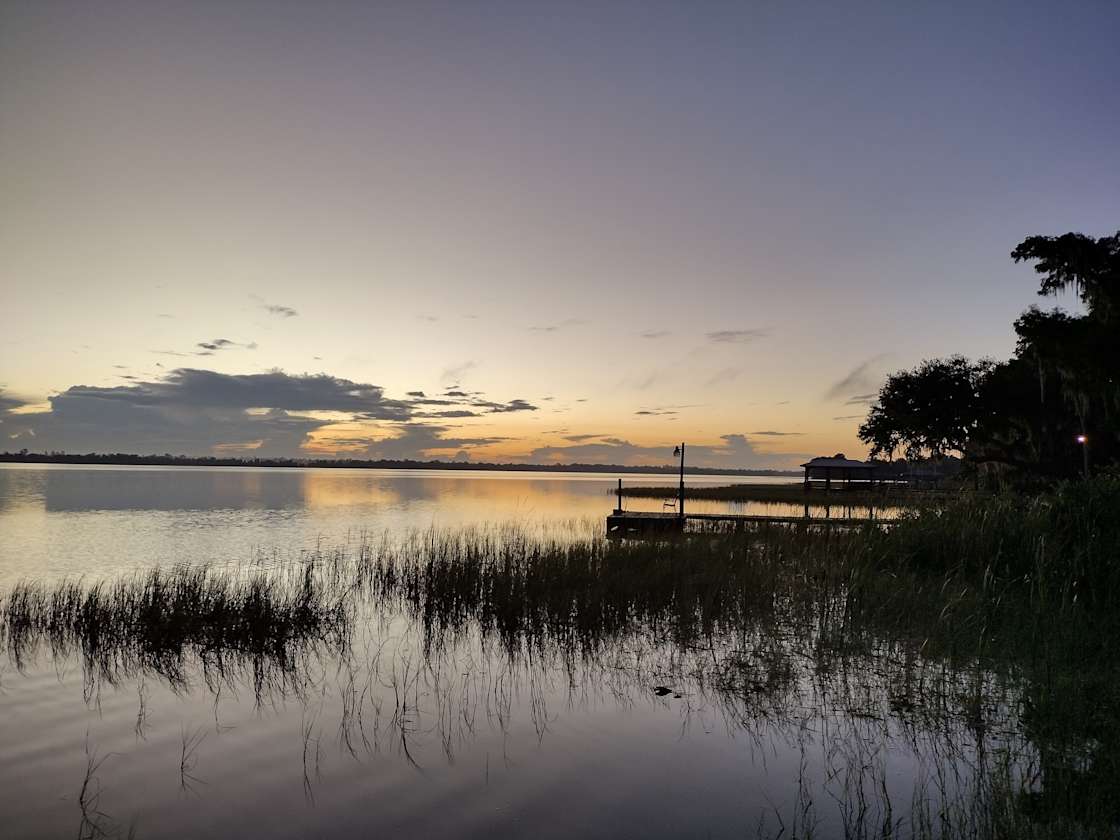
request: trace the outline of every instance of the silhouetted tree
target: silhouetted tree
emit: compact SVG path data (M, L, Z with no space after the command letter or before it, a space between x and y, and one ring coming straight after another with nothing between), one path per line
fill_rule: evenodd
M1090 317L1102 321L1115 321L1120 315L1120 230L1115 235L1097 239L1078 233L1068 233L1057 237L1031 236L1021 242L1010 254L1014 262L1035 261L1035 272L1043 276L1038 294L1044 296L1050 296L1067 289L1073 289L1085 305Z
M900 447L908 458L940 457L954 451L963 452L980 420L982 411L981 382L994 365L988 360L972 362L960 355L940 360L928 360L912 370L898 372L889 377L859 432L860 439L871 446L872 457L886 455L891 458Z
M1096 465L1120 459L1120 234L1096 239L1076 232L1057 236L1031 236L1010 253L1015 262L1030 261L1041 278L1038 294L1047 297L1069 289L1075 292L1086 308L1085 315L1031 307L1014 322L1017 339L1015 357L1005 363L971 362L961 357L925 362L915 370L897 373L888 380L860 430L860 438L871 446L872 455L892 454L901 447L909 457L959 450L973 463L998 463L1044 476L1074 475L1081 470L1080 436L1087 437Z

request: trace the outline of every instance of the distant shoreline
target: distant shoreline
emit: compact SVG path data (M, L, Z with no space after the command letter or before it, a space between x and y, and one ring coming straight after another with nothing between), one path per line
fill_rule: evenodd
M264 458L257 459L179 456L175 455L134 455L123 453L102 454L36 453L2 452L0 456L0 463L130 466L303 468L495 471L516 472L659 474L678 474L679 466L674 464L645 466L609 465L575 463L569 464L534 464L512 463L396 460ZM746 477L801 477L801 471L781 470L748 470L692 467L686 466L685 475L741 476Z

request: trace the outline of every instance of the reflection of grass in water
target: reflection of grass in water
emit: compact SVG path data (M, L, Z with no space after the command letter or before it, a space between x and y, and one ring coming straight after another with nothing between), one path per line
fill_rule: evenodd
M198 657L209 675L223 676L227 668L250 666L259 685L292 670L311 644L326 643L338 648L344 641L347 624L343 603L309 564L283 573L180 566L165 571L157 569L110 583L66 581L50 586L34 583L17 583L3 602L3 631L11 658L20 667L45 641L59 659L75 651L82 657L88 679L110 682L141 671L155 672L174 684L187 681L189 657Z
M907 824L922 834L1035 836L1112 832L1120 817L1111 797L1120 775L1119 621L1112 607L1120 590L1119 483L1103 481L1065 486L1049 497L969 499L910 514L890 533L809 534L779 527L758 535L705 535L660 542L618 542L590 536L555 540L513 528L436 531L313 554L269 570L174 569L103 584L19 585L4 599L2 628L17 664L45 641L59 657L77 649L92 681L150 672L182 686L196 665L208 680L250 678L256 691L301 691L310 679L307 658L325 650L345 664L349 747L368 741L362 711L371 707L372 671L388 667L379 654L359 676L351 642L365 612L411 615L423 644L392 663L384 683L394 690L389 724L406 756L418 725L417 685L429 680L443 721L476 721L462 686L439 686L440 674L461 674L459 656L504 662L530 679L530 706L539 735L548 727L543 695L531 682L562 674L571 686L594 684L619 697L666 682L685 693L685 704L709 697L732 728L775 727L796 744L806 705L840 710L849 727L832 748L845 763L871 770L835 778L830 789L857 837L879 832L900 813L883 800L886 782L867 749L891 727L917 742L938 731L950 740L931 756L933 804L922 798L904 807ZM486 715L507 721L510 681L500 681L484 694ZM805 834L809 812L824 806L806 786L794 833ZM871 796L877 810L861 810Z

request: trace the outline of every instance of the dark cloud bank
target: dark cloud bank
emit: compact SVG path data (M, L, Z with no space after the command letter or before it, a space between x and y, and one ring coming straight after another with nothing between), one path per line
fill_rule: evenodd
M384 459L468 458L472 449L510 440L495 435L468 436L463 427L448 425L447 420L536 411L538 407L521 398L498 402L479 392L450 389L434 399L415 389L404 399L389 398L380 386L327 375L293 375L278 371L249 374L228 374L182 367L159 379L114 386L75 386L49 398L50 411L13 412L29 403L0 390L0 433L5 439L3 448L13 450L189 455L236 454L264 457L306 457L303 446L313 432L343 420L371 421L384 436L377 440L357 435L347 440L332 436L333 444L346 447L345 456ZM538 463L605 463L631 465L671 462L671 446L643 446L617 437L601 435L569 435L565 444L535 448L519 460ZM728 434L716 446L690 445L687 460L693 466L732 467L780 466L791 457L760 452L744 434Z
M388 399L381 387L327 375L292 375L280 371L236 375L183 367L160 379L110 387L76 385L49 399L50 411L16 414L11 413L26 402L0 392L0 431L6 439L5 448L29 448L37 451L163 453L196 455L243 449L259 456L299 456L308 434L337 421L306 415L310 412L339 412L358 420L377 421L396 433L392 438L368 444L369 457L421 457L425 449L466 449L495 442L495 438L448 437L448 426L416 424L417 417L433 416L417 409L429 399ZM437 401L451 407L436 414L443 417L475 417L479 415L537 410L523 398L499 403L471 393L465 400L451 399Z

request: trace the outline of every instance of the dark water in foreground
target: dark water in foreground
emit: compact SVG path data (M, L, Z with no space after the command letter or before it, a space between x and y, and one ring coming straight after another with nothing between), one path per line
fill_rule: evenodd
M716 837L872 834L896 822L953 813L964 822L991 756L1028 766L1033 757L1013 715L1013 686L984 692L1002 698L979 729L953 710L988 674L959 674L911 657L889 639L846 657L823 657L810 625L728 628L717 614L708 636L685 638L645 619L623 620L610 633L553 616L542 641L525 646L461 615L452 601L438 609L455 630L433 638L430 624L401 602L355 596L353 633L343 643L314 639L282 650L178 650L84 660L82 651L47 642L5 657L0 673L0 801L4 837L268 837ZM501 522L515 508L524 535L568 533L601 525L550 522L545 513L605 514L609 481L411 476L189 475L173 471L3 471L4 576L92 569L109 578L170 561L263 559L265 568L282 571L293 550L324 542L352 555L361 530ZM945 715L914 708L915 689L943 699Z

